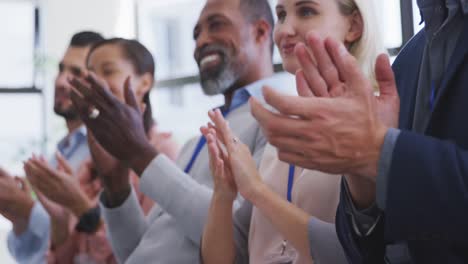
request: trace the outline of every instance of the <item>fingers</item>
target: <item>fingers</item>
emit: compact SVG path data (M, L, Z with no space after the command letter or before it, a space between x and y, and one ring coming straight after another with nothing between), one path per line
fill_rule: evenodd
M327 86L324 80L320 74L315 63L314 63L312 58L309 52L306 47L303 43L297 43L295 50L295 54L298 59L300 65L304 72L304 76L312 93L317 96L322 97L328 96L328 91Z
M398 94L394 73L391 67L390 60L386 54L380 54L377 59L375 68L376 78L379 88L381 96L397 96Z
M215 124L216 128L219 132L218 137L221 137L224 144L229 152L232 152L234 149L234 138L235 138L231 131L227 122L226 122L219 109L218 109L214 111L210 111L208 114L213 123Z
M57 151L55 155L58 163L58 169L68 174L73 174L73 170L67 160L63 157L61 153Z
M297 91L299 96L306 97L310 97L314 96L314 95L311 89L308 84L303 71L302 69L301 69L297 71L295 75Z
M94 120L89 118L89 109L91 109L92 105L81 96L77 91L73 90L71 91L71 95L70 97L75 108L80 116L80 119L88 125L89 124Z
M324 41L320 37L320 36L313 32L312 32L307 35L307 41L308 45L311 49L317 62L317 64L320 74L324 80L328 88L327 91L331 88L339 85L341 81L340 81L338 72L329 55L325 48Z
M131 87L131 81L130 77L128 77L125 82L124 90L125 94L125 102L130 106L139 112L140 112L139 106L135 96L135 94L132 88Z
M289 117L279 114L273 113L265 108L264 106L255 99L251 97L250 102L252 114L257 121L258 121L264 132L266 137L269 138L273 136L287 136L302 137L306 136L306 132L308 131L307 122L303 121L304 120ZM311 98L302 98L305 99L313 99Z
M280 93L269 87L264 87L263 91L264 97L266 102L277 110L282 114L288 116L299 116L304 118L308 118L308 108L311 103L311 98L307 98L295 96L287 96Z
M1 167L0 168L0 178L2 178L11 177L9 173Z
M367 89L370 88L363 84L366 79L363 74L355 58L350 54L346 48L343 43L338 42L328 37L325 41L325 46L328 53L331 57L333 62L337 68L341 80L345 82L351 84L346 87L350 87L354 88L353 92L363 92L368 93Z

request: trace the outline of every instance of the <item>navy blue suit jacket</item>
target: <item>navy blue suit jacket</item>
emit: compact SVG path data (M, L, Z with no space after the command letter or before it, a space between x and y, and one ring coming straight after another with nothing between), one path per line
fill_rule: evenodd
M337 231L350 263L384 263L385 246L394 243L405 243L413 263L468 263L468 16L464 17L464 28L438 91L433 112L424 135L411 132L413 120L420 67L424 48L427 40L424 30L418 33L403 49L393 65L401 102L400 122L399 126L402 131L396 143L389 173L386 207L379 224L371 235L361 239L353 232L350 214L344 205L343 195L337 213Z

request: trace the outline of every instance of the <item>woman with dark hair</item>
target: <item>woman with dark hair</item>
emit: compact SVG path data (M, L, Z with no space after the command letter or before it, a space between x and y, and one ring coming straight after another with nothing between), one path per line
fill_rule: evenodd
M143 212L147 214L153 206L154 202L139 192L138 176L103 150L94 140L92 134L88 131L88 141L92 156L91 160L82 165L76 177L71 176L74 172L69 169L64 159L57 157L60 165L58 169L52 168L42 159L35 157L31 158L25 165L25 170L32 185L38 191L40 199L46 208L60 207L65 212L69 210L72 214L68 225L52 226L52 237L61 237L62 243L54 242L50 252L48 262L53 263L117 263L105 235L105 228L100 217L97 200L102 189L101 181L105 181L106 177L98 177L111 174L133 185L138 197ZM108 88L120 101L125 101L124 86L129 82L133 88L143 114L144 123L147 135L159 151L172 159L176 157L178 150L177 146L171 138L171 134L158 132L152 113L150 98L150 91L154 84L155 63L151 53L138 41L119 38L113 38L98 43L92 47L88 55L87 62L88 70L106 82Z

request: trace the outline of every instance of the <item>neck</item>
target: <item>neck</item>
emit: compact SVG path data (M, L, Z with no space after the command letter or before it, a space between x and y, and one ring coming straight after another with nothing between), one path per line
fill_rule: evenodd
M237 90L249 85L260 80L271 77L274 73L272 62L268 60L268 63L264 63L260 65L256 65L256 67L252 67L253 69L246 70L247 74L244 77L240 79L235 83L233 87L229 89L223 94L225 99L225 104L223 108L227 109L230 107L234 94Z
M82 123L80 119L67 119L66 122L67 127L68 131L69 135L70 134L82 125Z

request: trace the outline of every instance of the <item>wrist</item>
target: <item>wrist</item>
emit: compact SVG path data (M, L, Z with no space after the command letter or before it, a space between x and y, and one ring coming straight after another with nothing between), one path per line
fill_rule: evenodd
M372 146L369 152L369 154L363 166L361 171L354 174L360 176L364 178L369 181L371 181L375 184L378 173L378 165L380 158L385 139L385 135L387 134L389 128L383 125L384 124L380 124L376 130Z
M127 199L131 192L132 187L131 186L129 182L126 184L117 189L110 189L106 187L104 187L103 194L105 202L104 203L106 207L110 208L114 208L122 205Z
M250 185L248 189L248 190L243 193L243 196L252 203L255 204L261 199L269 188L264 182L260 181Z
M31 199L27 199L22 202L21 206L18 206L18 210L15 210L15 212L11 212L9 213L7 218L12 222L14 234L18 236L20 235L26 231L29 225L29 222L30 218L34 205L34 201Z
M73 206L70 207L70 209L74 215L78 218L79 218L84 214L90 210L95 207L95 203L94 205L87 197L81 197L81 199L73 203Z
M139 147L137 151L134 152L137 154L132 156L134 157L130 159L129 164L130 168L132 168L132 170L136 172L139 177L141 176L146 168L155 157L159 154L155 148L148 142L145 143L148 143L144 145L140 147Z
M374 204L376 199L376 186L375 182L369 180L358 176L350 175L346 175L345 177L350 195L356 208L360 210L368 208Z
M214 189L212 200L217 203L230 204L232 205L233 204L236 197L236 195L231 193L227 193L224 191Z

